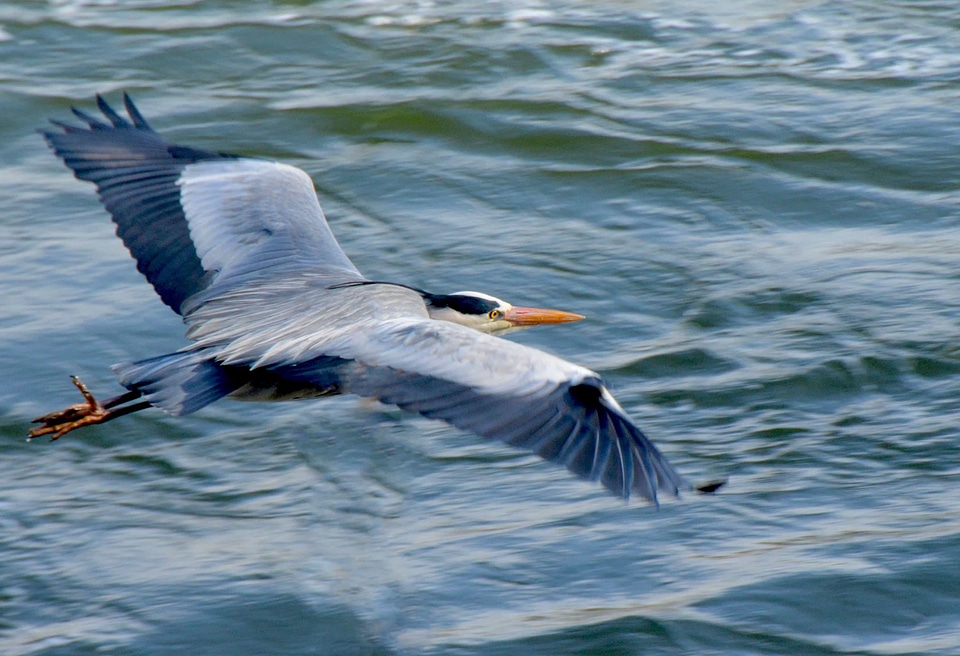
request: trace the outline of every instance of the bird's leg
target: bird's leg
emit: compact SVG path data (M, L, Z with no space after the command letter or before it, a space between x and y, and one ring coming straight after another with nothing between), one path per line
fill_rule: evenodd
M140 397L140 392L135 390L109 399L101 404L78 377L71 376L72 381L85 399L85 403L73 405L63 410L51 413L34 419L32 423L43 424L29 431L29 440L44 435L51 434L51 442L76 429L84 426L102 423L152 406L148 401L122 406Z

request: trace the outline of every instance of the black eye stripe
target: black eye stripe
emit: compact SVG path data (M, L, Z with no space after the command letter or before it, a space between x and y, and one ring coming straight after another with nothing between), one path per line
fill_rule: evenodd
M440 308L446 307L463 314L474 315L482 315L487 314L498 307L497 303L489 300L471 296L466 296L454 294L450 295L433 295L431 294L427 300L434 307Z

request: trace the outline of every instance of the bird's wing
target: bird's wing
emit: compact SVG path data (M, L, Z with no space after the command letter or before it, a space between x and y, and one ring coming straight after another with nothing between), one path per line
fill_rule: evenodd
M658 488L675 494L687 484L647 437L634 425L593 372L547 353L447 322L429 320L417 292L386 285L328 289L286 279L273 285L256 285L211 300L187 315L189 334L201 348L216 349L220 363L272 371L281 377L374 398L531 451L549 460L563 464L580 476L599 481L624 498L634 493L655 502Z
M614 493L628 498L632 493L656 502L658 489L676 494L686 483L650 440L634 425L594 372L543 352L450 323L418 319L394 319L326 346L324 355L313 361L267 365L270 369L288 379L330 384L331 355L346 361L336 366L339 390L379 400L530 451L550 461L560 463L579 476L599 481Z
M580 477L600 482L612 492L625 498L635 494L656 503L658 491L663 490L675 495L687 484L665 457L629 418L596 375L557 381L524 381L513 389L507 385L494 392L420 372L353 364L341 374L342 390L374 398L429 417L446 421L460 428L531 451L549 461L561 464ZM538 378L540 370L529 371L530 378Z
M95 182L101 200L117 226L117 233L138 263L137 267L167 304L179 313L184 300L215 282L227 284L231 277L256 275L277 268L311 267L347 281L362 278L334 239L320 207L310 178L303 171L291 166L168 144L150 127L125 93L124 104L130 119L122 117L97 95L97 104L109 123L74 109L74 113L88 124L85 128L53 121L61 130L42 131L48 143L80 180Z
M185 168L179 180L182 204L192 239L205 271L217 271L217 284L228 284L232 280L304 270L324 273L328 278L346 281L364 279L340 248L325 219L310 177L303 171L290 165L251 159L201 161Z

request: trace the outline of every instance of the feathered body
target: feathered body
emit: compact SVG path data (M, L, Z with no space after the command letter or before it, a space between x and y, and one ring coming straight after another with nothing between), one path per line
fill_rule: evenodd
M225 396L263 401L349 393L374 398L534 452L627 498L633 493L656 502L658 489L675 494L687 484L613 399L596 373L546 353L446 321L431 317L430 295L408 287L366 280L339 247L324 217L310 178L301 170L285 164L170 145L153 131L126 95L127 120L97 97L98 104L109 124L75 110L88 127L56 123L62 130L44 132L47 141L79 179L92 182L138 267L166 304L183 316L191 343L179 352L114 367L121 384L151 404L175 415L193 412Z

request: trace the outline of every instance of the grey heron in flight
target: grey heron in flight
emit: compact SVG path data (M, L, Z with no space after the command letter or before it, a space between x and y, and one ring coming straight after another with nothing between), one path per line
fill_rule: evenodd
M73 108L85 127L52 120L56 128L41 133L79 180L94 182L119 236L162 301L183 317L191 344L173 353L112 367L126 393L101 403L74 377L86 402L38 418L30 435L57 438L77 428L100 423L153 406L178 416L192 413L221 398L267 401L349 394L373 398L536 453L627 498L633 493L656 503L659 489L675 495L689 485L619 406L596 373L544 352L492 336L527 326L580 320L582 316L559 311L517 307L482 293L432 294L406 285L366 279L342 251L327 224L310 177L303 170L281 163L172 145L151 128L125 93L126 119L97 95L96 102L106 121Z

